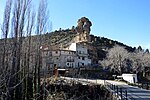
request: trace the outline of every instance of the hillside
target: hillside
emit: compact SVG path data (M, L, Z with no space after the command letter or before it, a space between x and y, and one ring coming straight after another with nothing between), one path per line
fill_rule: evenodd
M129 52L131 52L135 51L136 48L133 48L122 43L117 41L113 40L103 37L98 36L90 35L90 39L88 45L93 46L91 47L93 48L89 49L89 53L92 58L92 60L94 56L94 60L101 60L106 56L107 50L111 48L116 44L120 46L122 46L126 48ZM56 31L49 33L48 33L41 35L40 36L42 40L41 43L43 45L54 46L58 46L58 47L62 46L64 48L71 44L74 40L73 38L75 38L77 34L77 32L73 29L65 29L67 30L62 30ZM33 45L32 45L35 49L34 44L36 44L38 40L37 40L39 36L37 34L36 36L32 36ZM2 44L3 39L2 38L0 43ZM24 41L26 40L27 42L28 38L27 37Z
M90 35L90 40L88 44L92 46L97 50L95 52L95 49L93 52L93 49L90 53L90 55L94 55L95 54L92 54L96 52L97 54L97 59L102 60L106 55L107 50L111 48L116 44L120 46L122 46L126 48L129 52L133 52L136 48L131 47L120 42L113 40L103 37L98 36ZM54 45L63 45L64 47L70 44L75 36L76 36L77 33L76 32L69 29L65 29L67 30L62 30L49 33L45 34L46 39L45 37L45 39L49 44Z
M92 40L92 44L97 47L103 49L110 49L111 48L116 44L120 46L122 46L126 48L129 52L132 52L136 49L132 47L117 41L113 40L103 37L96 36L92 35L89 36L93 39L90 40Z

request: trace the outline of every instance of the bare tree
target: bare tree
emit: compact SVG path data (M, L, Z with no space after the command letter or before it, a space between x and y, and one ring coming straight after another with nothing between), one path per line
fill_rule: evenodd
M132 69L135 73L144 72L145 68L145 67L149 67L150 65L150 61L149 63L150 59L150 54L146 52L142 51L138 51L130 54L130 58L132 62Z
M45 40L44 34L42 37L42 34L46 33L49 20L48 15L47 4L46 0L40 0L37 16L37 22L35 23L34 24L35 20L36 13L32 10L31 9L31 0L7 0L5 9L4 16L3 24L1 28L3 34L3 38L4 38L1 43L3 43L3 47L0 47L1 53L2 54L0 58L0 92L6 93L5 94L7 98L9 98L17 100L25 99L27 100L32 98L37 99L35 95L40 94L40 73L42 65L41 61L41 52L40 47L42 43L40 42ZM37 35L34 37L37 37L37 42L35 43L33 42L34 40L31 35L32 35L35 25L36 27L36 31ZM29 84L29 79L30 75L33 71L34 75L33 73L34 84ZM30 95L29 86L34 87L34 95L32 92ZM35 66L32 70L31 65L32 67L31 61L34 59ZM9 32L11 37L12 38L8 38Z
M143 71L143 77L145 77L145 73L149 68L150 70L150 53L146 52L144 53L143 62L143 68L144 66Z
M30 82L32 78L30 75L31 75L33 70L31 66L32 66L31 62L32 58L31 60L32 50L32 36L31 36L34 30L34 28L35 22L34 24L35 18L35 13L29 6L27 13L27 21L25 34L26 38L24 39L22 44L23 44L21 51L22 51L22 55L21 60L22 58L21 62L21 66L24 66L23 72L23 76L27 76L26 77L24 80L22 89L23 95L24 93L23 98L25 98L26 100L30 100L28 99L33 98L33 93L30 91L33 89L29 89L29 87L33 87L33 84L30 84Z
M10 87L13 87L10 91L11 98L20 99L21 99L23 94L24 94L22 89L23 89L22 85L24 80L25 80L27 76L26 72L24 75L23 72L26 67L22 65L23 60L25 60L23 56L22 45L24 37L26 25L26 23L25 23L27 19L27 11L29 10L28 8L30 4L30 0L17 0L15 1L14 2L13 14L12 21L12 33L14 37L13 38L14 42L12 43L14 43L13 48L13 53L12 51L13 56L12 67L11 74L14 75L11 79L9 83Z
M10 44L6 43L8 42L8 38L10 26L10 20L11 8L12 2L11 0L7 0L6 3L4 14L3 24L1 30L3 34L3 41L1 41L3 44L3 48L1 52L2 52L1 56L2 59L0 63L0 92L3 92L4 94L8 94L8 83L7 85L8 81L8 77L10 77L10 75L8 65L8 58L9 60L8 52L10 52L9 49Z
M144 70L142 68L142 64L143 52L139 52L135 53L131 53L130 55L130 58L132 62L132 68L133 72L134 72L138 73L140 70Z
M110 67L112 63L107 59L103 59L103 60L99 62L102 66L104 69L108 69L109 67L109 65Z
M3 74L0 73L0 77L2 80L2 82L0 78L0 91L1 90L5 93L6 97L13 99L20 100L22 97L22 86L23 82L26 78L27 74L22 74L25 68L22 63L25 59L22 58L24 58L23 56L22 45L25 33L26 23L26 20L30 19L27 16L28 6L29 8L31 0L7 0L4 14L4 18L3 22L2 31L4 35L3 53L3 55L1 65L3 65L2 70L1 70ZM8 35L10 32L12 37L9 39L8 40ZM11 16L12 13L12 20L10 20ZM12 8L13 7L13 10L11 10ZM12 5L13 2L13 6L10 5ZM11 30L11 32L8 31Z
M109 66L111 70L112 68L115 72L116 71L121 74L122 73L122 69L125 69L127 65L126 66L126 61L128 58L128 54L129 54L127 50L123 47L117 45L116 44L113 48L108 51L106 59L105 59L101 62L103 66L105 63L105 66Z
M47 0L40 0L38 11L37 18L37 22L36 26L37 24L36 31L38 44L37 42L36 47L36 59L35 63L36 62L34 70L34 93L39 94L40 94L40 74L42 66L41 53L42 55L40 48L40 47L42 43L40 42L45 40L45 35L42 34L46 33L47 29L48 21L49 23L48 15L47 4Z
M3 67L0 67L1 72L2 71L7 70L4 68L6 68L5 64L6 66L6 53L8 49L7 50L8 45L7 47L7 41L9 32L10 24L10 17L11 9L12 1L11 0L7 0L5 8L4 15L3 25L1 29L3 34L4 41L3 42L3 49L2 62L1 62Z

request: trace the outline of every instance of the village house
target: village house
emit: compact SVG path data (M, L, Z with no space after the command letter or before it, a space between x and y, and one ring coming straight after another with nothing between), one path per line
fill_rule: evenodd
M67 43L67 45L61 44L61 42L57 45L51 46L49 45L45 46L41 46L42 54L42 67L45 71L55 67L60 68L74 68L90 66L91 64L91 59L89 58L88 47L87 43L89 42L90 26L92 25L90 21L86 18L84 17L78 20L78 24L76 28L76 32L77 32L76 36L72 39L72 41Z
M44 47L43 45L42 52L42 68L46 70L49 70L51 68L56 68L54 67L63 68L72 68L83 67L87 66L91 64L91 59L89 59L88 49L86 45L86 43L73 43L67 48L61 49L63 48L52 50L47 47Z
M77 56L76 62L76 66L79 67L87 66L91 64L91 59L89 59L88 48L87 44L84 42L81 42L77 43L73 43L66 49L70 50L75 51Z

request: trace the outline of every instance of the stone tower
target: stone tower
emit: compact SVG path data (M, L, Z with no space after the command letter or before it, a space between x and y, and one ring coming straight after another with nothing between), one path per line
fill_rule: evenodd
M78 23L76 29L77 35L75 41L78 42L88 42L89 40L89 36L91 28L90 30L90 28L92 25L91 21L89 21L89 19L85 17L81 17L83 18L79 19L77 23Z

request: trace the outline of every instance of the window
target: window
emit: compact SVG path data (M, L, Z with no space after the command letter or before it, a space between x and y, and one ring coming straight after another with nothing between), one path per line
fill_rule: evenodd
M82 57L82 60L85 60L85 57Z
M79 41L81 41L81 38L79 38Z
M56 50L56 55L58 53Z
M81 54L81 51L79 51L79 54Z
M84 66L84 63L81 64Z
M80 59L80 57L77 58Z
M57 64L54 64L54 67L57 67Z
M84 37L84 41L86 38L87 37Z
M48 70L50 70L50 64L48 67Z
M67 63L67 66L69 66L69 63Z

